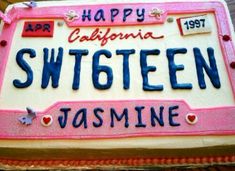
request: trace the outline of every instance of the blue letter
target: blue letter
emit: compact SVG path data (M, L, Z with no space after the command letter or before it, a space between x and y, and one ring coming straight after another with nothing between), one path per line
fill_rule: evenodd
M127 17L130 15L131 15L131 14L133 10L130 8L126 8L128 9L124 9L123 12L123 22L125 22Z
M118 116L118 115L115 110L116 109L111 108L110 115L111 113L111 127L114 127L114 115L115 117L118 121L121 121L124 116L125 116L125 127L128 128L129 127L128 118L128 110L129 109L125 108L121 116Z
M206 84L205 82L203 68L204 68L212 83L214 87L218 89L219 88L221 87L220 80L217 68L216 61L214 56L214 52L213 48L207 48L207 51L209 59L210 67L207 64L201 53L199 48L195 48L193 49L195 58L197 72L198 80L199 85L201 89L205 89L206 88Z
M93 84L95 88L103 90L105 89L109 89L111 87L113 80L113 73L111 68L107 66L99 65L99 60L101 55L103 55L107 57L107 58L111 58L112 55L110 51L106 50L98 50L93 56L93 62L92 69L93 67L92 74ZM107 82L104 84L100 84L99 81L99 75L101 72L105 72L107 76Z
M140 18L137 18L137 21L140 22L144 21L145 14L145 10L146 9L142 8L142 12L140 13L139 11L141 10L139 9L136 10L137 16Z
M44 64L42 78L42 82L41 86L42 88L46 88L48 85L50 77L51 77L52 82L52 86L53 88L57 88L59 84L59 81L61 68L63 56L63 48L59 48L59 50L58 55L55 63L54 58L55 54L54 49L52 49L51 58L50 57L50 62L48 62L48 58L49 54L48 53L48 49L46 48L43 49L44 53Z
M95 108L94 111L95 116L99 121L99 123L93 122L93 126L95 127L99 127L102 126L103 122L103 121L102 117L97 113L99 112L103 113L105 111L101 108Z
M154 128L156 126L155 119L156 119L160 126L164 126L163 113L164 107L162 106L160 106L160 112L159 113L160 117L157 116L155 111L153 107L151 107L151 124Z
M61 108L60 111L64 112L64 122L63 120L63 116L59 116L58 118L59 124L61 128L65 128L66 124L67 124L68 112L71 111L71 108Z
M84 128L87 128L87 109L85 108L83 108L77 112L73 120L73 127L77 128L81 126L83 122L84 124ZM76 122L78 117L82 112L82 115L79 123L77 124Z
M123 88L125 89L129 89L130 85L130 78L129 63L129 58L130 54L134 54L135 52L135 50L133 49L129 49L131 50L116 50L116 54L119 55L123 55Z
M167 49L167 54L169 70L169 74L170 78L171 86L173 89L192 89L192 84L188 83L183 83L179 84L177 81L176 72L182 70L184 70L184 66L182 65L176 65L174 61L174 58L175 54L185 54L187 51L187 49L183 48L176 48L174 49Z
M136 107L135 108L136 112L137 110L138 116L138 123L134 126L137 127L146 127L146 124L143 124L142 121L142 112L141 114L142 110L146 107L142 106L138 106Z
M20 80L16 79L13 81L13 85L17 88L23 88L27 87L31 85L33 81L33 70L32 72L31 68L23 58L23 57L25 53L29 54L30 58L32 58L36 57L36 52L32 49L22 49L17 53L16 58L17 64L19 65L21 69L25 71L27 75L27 79L26 81L22 83Z
M173 121L173 117L177 117L178 115L178 113L173 113L173 110L175 110L179 108L179 106L170 106L169 109L169 122L170 126L180 126L180 123L177 123Z
M147 56L150 55L159 55L160 53L161 52L157 49L153 49L155 50L141 50L140 53L140 58L141 72L143 79L143 90L150 91L155 91L155 90L159 91L163 90L163 85L159 85L153 86L155 85L149 85L148 80L148 72L153 71L151 72L156 71L156 67L154 66L148 66L147 63Z
M91 10L88 10L88 14L86 14L86 10L83 10L82 19L82 21L85 21L87 17L90 22L91 20Z
M104 21L105 21L104 12L102 9L99 9L95 15L94 18L95 21L100 21L102 19Z
M74 71L73 86L72 85L73 90L75 90L79 89L80 81L80 76L81 64L81 60L82 56L87 55L88 55L88 50L69 50L69 54L71 55L75 55L75 62Z
M114 22L114 18L119 14L119 9L113 8L110 10L111 14L111 22Z

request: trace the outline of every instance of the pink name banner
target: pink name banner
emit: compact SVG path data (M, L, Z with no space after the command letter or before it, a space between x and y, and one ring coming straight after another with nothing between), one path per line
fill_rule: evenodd
M132 100L134 101L113 101L63 102L56 104L45 111L38 113L36 118L32 120L32 125L22 125L18 120L19 117L23 116L28 113L20 111L1 111L0 114L2 120L1 125L1 138L5 138L10 139L14 138L19 139L25 138L30 139L82 139L105 138L132 137L170 135L220 135L218 134L229 135L234 134L234 121L235 117L233 112L235 107L220 108L203 110L203 109L192 110L184 102L176 101L158 101L154 100L138 101Z
M29 108L22 110L0 109L0 139L84 139L107 138L139 137L154 136L183 135L235 135L235 105L200 108L193 108L184 100L158 100L141 99L103 100L55 101L52 106L47 106L45 110L39 111ZM107 28L101 34L102 26L123 26L160 25L166 23L178 22L178 33L182 36L194 36L198 34L211 34L212 30L207 14L213 14L217 23L217 34L223 58L233 95L235 95L235 52L230 29L229 20L223 4L211 1L212 2L183 2L116 4L60 6L49 7L13 8L5 15L1 14L5 22L0 38L0 94L3 90L3 82L10 51L17 23L21 20L27 20L21 37L49 37L53 40L56 30L54 20L62 19L68 27L74 30L68 35L67 44L98 41L101 49L105 48L111 42L117 40L123 41L134 39L133 44L138 40L161 40L165 39L165 34L139 30L138 32L132 33L113 32L112 28ZM203 73L209 77L214 88L219 90L221 86L214 55L215 49L207 47L210 64L204 60L199 48L194 48L193 52L196 60L197 78L200 90L206 89ZM165 50L168 61L170 84L174 91L186 89L186 91L195 89L190 83L181 84L177 81L176 72L185 68L174 63L174 54L186 54L187 49L181 48L169 48ZM12 80L14 88L21 90L30 87L33 81L31 69L27 62L23 60L24 54L29 54L32 59L37 55L33 48L23 48L17 52L16 59L18 65L25 73L27 77L25 82L16 79ZM99 68L99 61L93 61L92 76L93 85L98 91L109 90L113 83L111 68L103 66ZM158 55L161 51L141 49L140 54L140 67L143 80L143 91L150 93L154 91L164 91L164 85L153 86L148 83L148 73L157 70L153 66L149 66L145 63L148 55ZM50 75L43 74L41 88L46 90L50 77L55 77L51 84L54 89L58 88L56 73L56 69L51 69L45 65L43 70ZM123 88L128 92L130 79L128 70L123 70ZM87 55L89 50L78 51L71 50L67 53L75 56L78 61L79 57ZM94 58L104 54L108 59L111 53L107 50L98 50L94 54ZM99 72L106 72L107 82L102 85L99 81ZM124 57L136 52L132 51L123 50L115 53ZM87 27L94 27L93 31L89 34L82 35L80 31ZM73 90L79 90L79 81L74 79L72 83ZM177 22L167 16L178 14L188 16L177 18ZM59 62L62 57L63 48L59 48L57 59ZM57 68L62 66L61 62L50 64L53 62L47 64ZM48 49L44 48L44 59L48 54ZM123 62L123 66L128 66L127 60ZM74 71L74 78L79 76ZM64 23L58 23L59 27Z

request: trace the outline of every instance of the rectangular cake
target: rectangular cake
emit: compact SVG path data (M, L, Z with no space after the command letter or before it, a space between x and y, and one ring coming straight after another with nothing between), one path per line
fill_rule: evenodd
M192 0L188 1L180 0L150 0L136 1L118 0L112 1L100 0L78 1L25 2L10 5L4 13L0 13L1 22L0 35L0 168L73 168L122 167L183 166L221 164L235 164L235 63L234 32L226 3L222 0Z

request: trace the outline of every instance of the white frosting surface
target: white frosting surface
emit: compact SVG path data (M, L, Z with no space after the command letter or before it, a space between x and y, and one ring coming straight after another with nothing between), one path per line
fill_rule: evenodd
M234 100L223 57L218 38L215 19L213 14L207 14L213 28L211 33L193 35L185 37L180 35L178 27L175 19L187 15L168 16L174 18L174 22L170 23L166 22L162 25L158 25L114 27L110 27L112 33L119 33L120 31L124 33L137 33L140 28L143 34L149 31L153 32L155 36L165 35L163 39L154 40L150 39L145 40L135 39L109 41L104 47L100 46L100 41L86 42L82 42L76 41L70 45L67 40L69 35L75 28L68 28L65 23L61 28L56 24L61 20L55 20L54 38L31 38L21 37L25 19L18 22L11 49L7 65L2 88L0 100L0 109L20 109L24 110L26 106L30 106L37 110L42 111L49 107L56 102L65 101L100 100L118 100L141 99L180 100L185 100L192 108L212 107L229 106L234 105ZM212 47L215 51L215 55L222 88L216 89L212 84L205 72L206 87L205 91L199 88L193 51L193 47L198 47L206 60L208 59L207 52L207 47ZM56 57L60 46L64 48L64 54L59 84L59 88L52 88L51 81L46 89L42 89L41 85L43 65L43 48L46 47L50 49L55 48ZM112 58L109 59L104 57L100 57L100 65L106 65L112 68L113 72L113 83L111 88L106 90L99 90L94 87L92 81L92 57L95 52L101 49L108 49L112 54ZM192 83L192 90L175 90L171 88L169 73L168 61L166 55L166 49L171 48L181 48L183 47L187 49L187 54L177 54L175 57L175 64L184 64L185 70L176 72L178 83ZM149 80L149 84L154 85L164 85L164 91L144 91L142 85L143 79L141 75L140 58L140 49L158 49L162 52L157 56L149 56L147 60L148 65L157 66L157 71L148 73ZM31 67L34 74L33 84L26 88L20 89L13 86L13 80L18 79L24 82L26 79L26 73L16 64L16 53L23 48L33 48L36 52L36 57L31 59L26 54L24 58ZM79 90L73 90L72 87L74 73L75 57L68 54L70 49L89 49L89 55L82 58L81 67L80 86ZM116 55L116 49L135 49L136 53L129 58L130 72L130 89L126 90L123 89L123 67L122 65L123 59L122 55ZM95 27L89 27L81 29L80 35L90 35ZM100 73L100 83L106 83L106 74ZM103 27L99 29L105 32L108 27ZM226 98L217 98L225 95L226 93Z

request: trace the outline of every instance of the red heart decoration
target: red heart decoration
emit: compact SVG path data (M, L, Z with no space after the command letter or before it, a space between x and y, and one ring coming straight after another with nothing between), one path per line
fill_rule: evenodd
M44 123L47 124L51 121L51 118L49 117L44 117L43 120Z
M187 116L189 121L192 122L194 122L196 118L196 116L194 115L189 115Z

